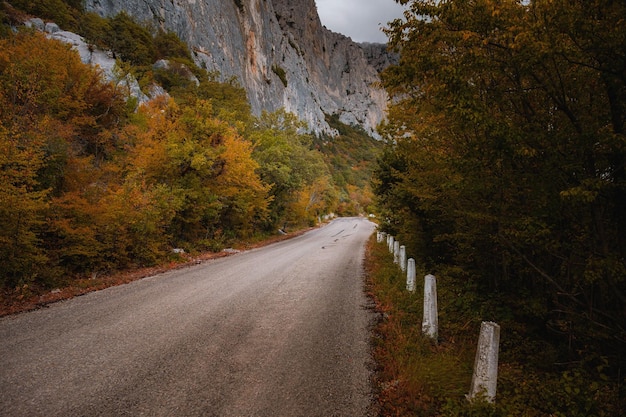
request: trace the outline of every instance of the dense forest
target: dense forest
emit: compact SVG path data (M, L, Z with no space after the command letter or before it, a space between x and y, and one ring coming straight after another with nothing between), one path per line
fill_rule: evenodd
M175 260L182 255L171 251L177 247L188 253L220 250L236 242L252 241L287 230L314 225L323 213L357 214L371 203L369 178L380 146L360 129L340 124L331 114L327 117L342 134L336 138L319 137L306 133L306 127L291 114L281 111L254 116L244 91L235 80L224 82L195 65L187 47L176 35L140 25L124 13L106 19L83 11L81 1L61 0L30 1L14 0L0 3L0 229L0 285L5 291L23 293L61 286L77 278ZM71 48L21 24L33 15L80 34L94 47L114 52L121 73L131 72L143 89L158 84L169 93L140 106L122 85L105 81L98 69L85 65ZM160 58L170 61L168 69L152 66ZM356 150L359 160L347 156Z
M508 392L517 398L502 399L498 415L623 415L626 328L626 3L612 0L456 0L440 1L400 0L409 7L404 19L393 22L388 31L392 47L401 52L401 62L385 71L382 79L393 100L388 123L380 129L388 142L374 177L374 189L384 228L405 243L424 271L436 274L446 286L457 288L445 305L458 311L457 324L489 319L502 324L505 367L517 370L516 389ZM454 344L455 333L443 332L442 345Z

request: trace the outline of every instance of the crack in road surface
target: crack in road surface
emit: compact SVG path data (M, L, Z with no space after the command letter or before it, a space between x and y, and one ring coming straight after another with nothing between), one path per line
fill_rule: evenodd
M290 240L185 269L174 271L55 304L49 308L0 319L0 416L7 416L276 416L334 416L359 417L371 415L371 358L369 348L369 329L374 319L363 291L363 269L364 244L374 229L372 222L359 218L345 218ZM330 251L327 241L341 235L348 227L352 233L336 239Z

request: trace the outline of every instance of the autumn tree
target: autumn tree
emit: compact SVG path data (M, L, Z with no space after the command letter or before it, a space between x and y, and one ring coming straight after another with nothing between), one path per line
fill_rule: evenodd
M78 55L67 46L36 33L18 33L0 41L0 128L2 132L3 160L1 166L3 178L2 184L4 196L1 206L4 213L2 231L3 250L16 266L11 269L7 264L5 280L12 282L50 279L55 273L56 258L48 249L57 241L52 211L56 210L55 201L68 191L88 187L92 178L71 174L78 161L89 162L84 165L93 167L111 156L116 148L110 129L115 127L125 115L125 107L121 93L103 81L98 71L81 63ZM44 268L43 261L52 263Z
M198 244L213 248L226 235L232 237L249 235L265 217L267 206L267 188L256 173L258 165L251 157L251 145L238 135L235 130L226 123L213 117L210 102L199 100L191 107L180 107L171 100L167 102L162 100L153 102L141 109L142 124L128 128L127 137L133 148L129 160L129 178L152 187L159 185L168 188L170 197L177 207L167 229L174 244Z
M532 313L553 326L556 335L564 333L580 342L580 348L597 337L616 348L626 343L624 236L626 182L624 178L626 81L624 76L626 36L624 3L609 1L565 1L454 0L438 2L412 0L405 20L394 21L390 30L391 44L401 52L400 64L384 72L384 84L394 99L389 122L382 130L390 144L378 170L375 186L382 208L394 213L388 228L412 239L416 247L427 248L425 264L437 269L458 265L486 291L525 292L539 298Z
M0 125L0 256L3 261L0 284L4 286L14 286L28 283L35 279L47 258L40 246L41 242L36 232L42 227L44 211L47 207L46 190L41 189L37 180L37 172L43 165L42 137L25 137Z

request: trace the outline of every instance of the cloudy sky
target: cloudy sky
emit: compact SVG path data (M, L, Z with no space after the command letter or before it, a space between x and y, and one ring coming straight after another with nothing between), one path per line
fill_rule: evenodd
M341 33L352 38L355 42L372 42L387 43L387 36L381 31L381 27L387 26L387 22L402 16L402 10L404 9L393 0L315 0L322 23L329 29L335 32Z

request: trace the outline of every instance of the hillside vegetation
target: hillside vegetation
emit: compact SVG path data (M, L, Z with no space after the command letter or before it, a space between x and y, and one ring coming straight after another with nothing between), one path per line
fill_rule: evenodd
M392 370L404 391L399 397L416 399L411 405L400 401L390 405L393 415L613 416L625 414L626 290L626 7L624 3L606 0L453 0L440 2L411 0L406 20L393 22L389 33L392 45L402 53L400 63L384 72L383 81L392 98L389 123L382 129L388 141L375 175L374 190L383 223L381 227L402 241L425 273L437 274L446 296L440 303L448 328L443 330L439 347L427 347L410 332L420 308L401 296L391 303L399 309L393 325L406 349L432 352L434 362L453 358L439 368L442 373L458 359L464 391L469 388L466 373L474 358L464 353L463 340L475 340L481 320L498 322L502 327L501 366L505 381L493 408L472 411L458 391L452 405L435 384L454 385L452 381L441 381L422 368L424 378L434 384L427 388L412 382L399 364Z
M174 247L189 253L220 250L237 242L251 242L277 233L279 228L289 231L315 224L321 215L338 211L357 214L369 204L359 196L369 185L364 179L373 168L375 158L369 155L367 161L342 161L324 150L293 115L282 111L253 116L243 89L233 80L225 83L193 64L187 47L174 33L164 33L138 24L125 14L106 19L83 12L79 1L46 0L38 2L14 0L0 3L0 251L0 285L7 293L21 295L68 284L74 279L180 259L181 254L171 252ZM132 73L144 88L156 82L170 93L139 107L124 88L104 81L97 69L82 64L77 53L63 44L20 26L29 15L52 20L83 35L94 47L110 49L118 59L119 68ZM341 148L344 140L374 144L363 132L330 139ZM168 59L172 66L156 70L151 66L157 59ZM360 172L358 179L340 177L339 171ZM189 78L190 70L199 81L199 86Z

